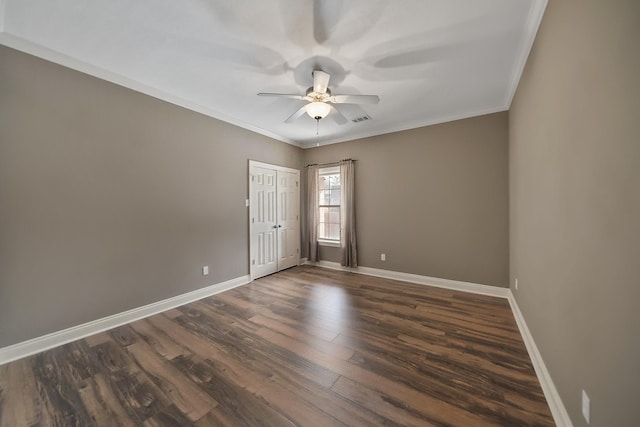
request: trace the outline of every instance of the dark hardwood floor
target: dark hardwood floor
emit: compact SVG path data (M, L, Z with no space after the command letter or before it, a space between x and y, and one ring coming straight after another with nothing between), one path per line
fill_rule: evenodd
M384 425L421 426L551 426L553 421L507 300L305 266L301 266L255 281L251 284L17 361L0 366L0 425L5 426L228 426L357 426Z

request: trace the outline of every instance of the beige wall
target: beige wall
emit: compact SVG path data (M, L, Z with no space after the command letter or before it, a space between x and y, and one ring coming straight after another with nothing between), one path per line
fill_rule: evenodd
M364 266L498 286L508 286L508 143L507 112L489 115L305 150L304 164L331 162L346 158L356 158L356 206L359 265ZM323 247L321 258L338 262L337 249ZM386 261L380 261L380 253L386 253Z
M585 388L592 400L592 426L631 426L637 422L636 400L640 392L640 283L640 136L640 5L637 1L551 0L508 117L502 113L301 151L288 145L0 46L0 347L126 310L248 273L247 196L247 159L253 159L297 168L306 163L330 162L349 157L357 159L357 200L360 265L500 286L507 285L507 254L510 246L510 284L517 276L520 290L513 291L575 425L586 426L580 414L580 391ZM337 261L336 251L325 247L322 258ZM210 265L211 276L201 277L201 265ZM379 260L380 252L388 254L386 263Z
M245 203L248 192L248 158L296 168L300 168L301 150L112 84L0 46L0 347L52 332L243 275L248 274L248 213ZM209 264L211 272L207 278L201 275L201 267Z
M581 390L585 388L591 399L591 426L639 426L638 396L640 391L640 176L640 1L550 0L548 7L510 112L510 154L511 280L519 278L519 291L513 291L549 370L575 426L587 426L581 415Z

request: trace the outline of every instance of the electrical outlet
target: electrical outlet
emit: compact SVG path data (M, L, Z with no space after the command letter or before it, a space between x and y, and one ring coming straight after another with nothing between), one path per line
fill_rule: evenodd
M582 390L582 413L588 425L590 422L590 400L588 396L585 391L586 390Z
M386 259L386 254L382 253L381 253L380 257L381 261L385 261Z
M205 276L209 274L209 267L207 266L203 266L202 269L202 274Z
M515 278L515 290L518 290L518 280L519 279Z

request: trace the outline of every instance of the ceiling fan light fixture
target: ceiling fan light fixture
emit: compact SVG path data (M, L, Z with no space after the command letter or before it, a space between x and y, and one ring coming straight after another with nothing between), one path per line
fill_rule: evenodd
M305 109L308 115L313 118L318 120L323 118L327 116L331 109L330 105L324 102L312 102L306 105L305 104Z

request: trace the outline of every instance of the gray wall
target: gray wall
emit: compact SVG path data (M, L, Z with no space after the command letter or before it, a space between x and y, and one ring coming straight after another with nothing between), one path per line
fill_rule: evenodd
M18 342L247 274L248 270L248 211L244 204L248 194L248 158L299 169L302 150L109 83L0 46L0 348ZM211 273L206 277L201 275L201 266L210 265Z
M508 286L508 116L505 112L347 142L308 149L304 152L304 164L331 162L346 158L356 158L356 206L359 265L364 266L498 286ZM339 261L336 248L322 248L321 259ZM380 261L380 253L386 253L386 261Z
M550 0L509 115L510 155L511 280L519 278L519 291L513 291L571 418L576 426L587 426L581 415L581 390L585 388L591 399L591 426L637 426L639 422L638 398L640 391L640 155L640 4L637 0L606 2L595 0Z

